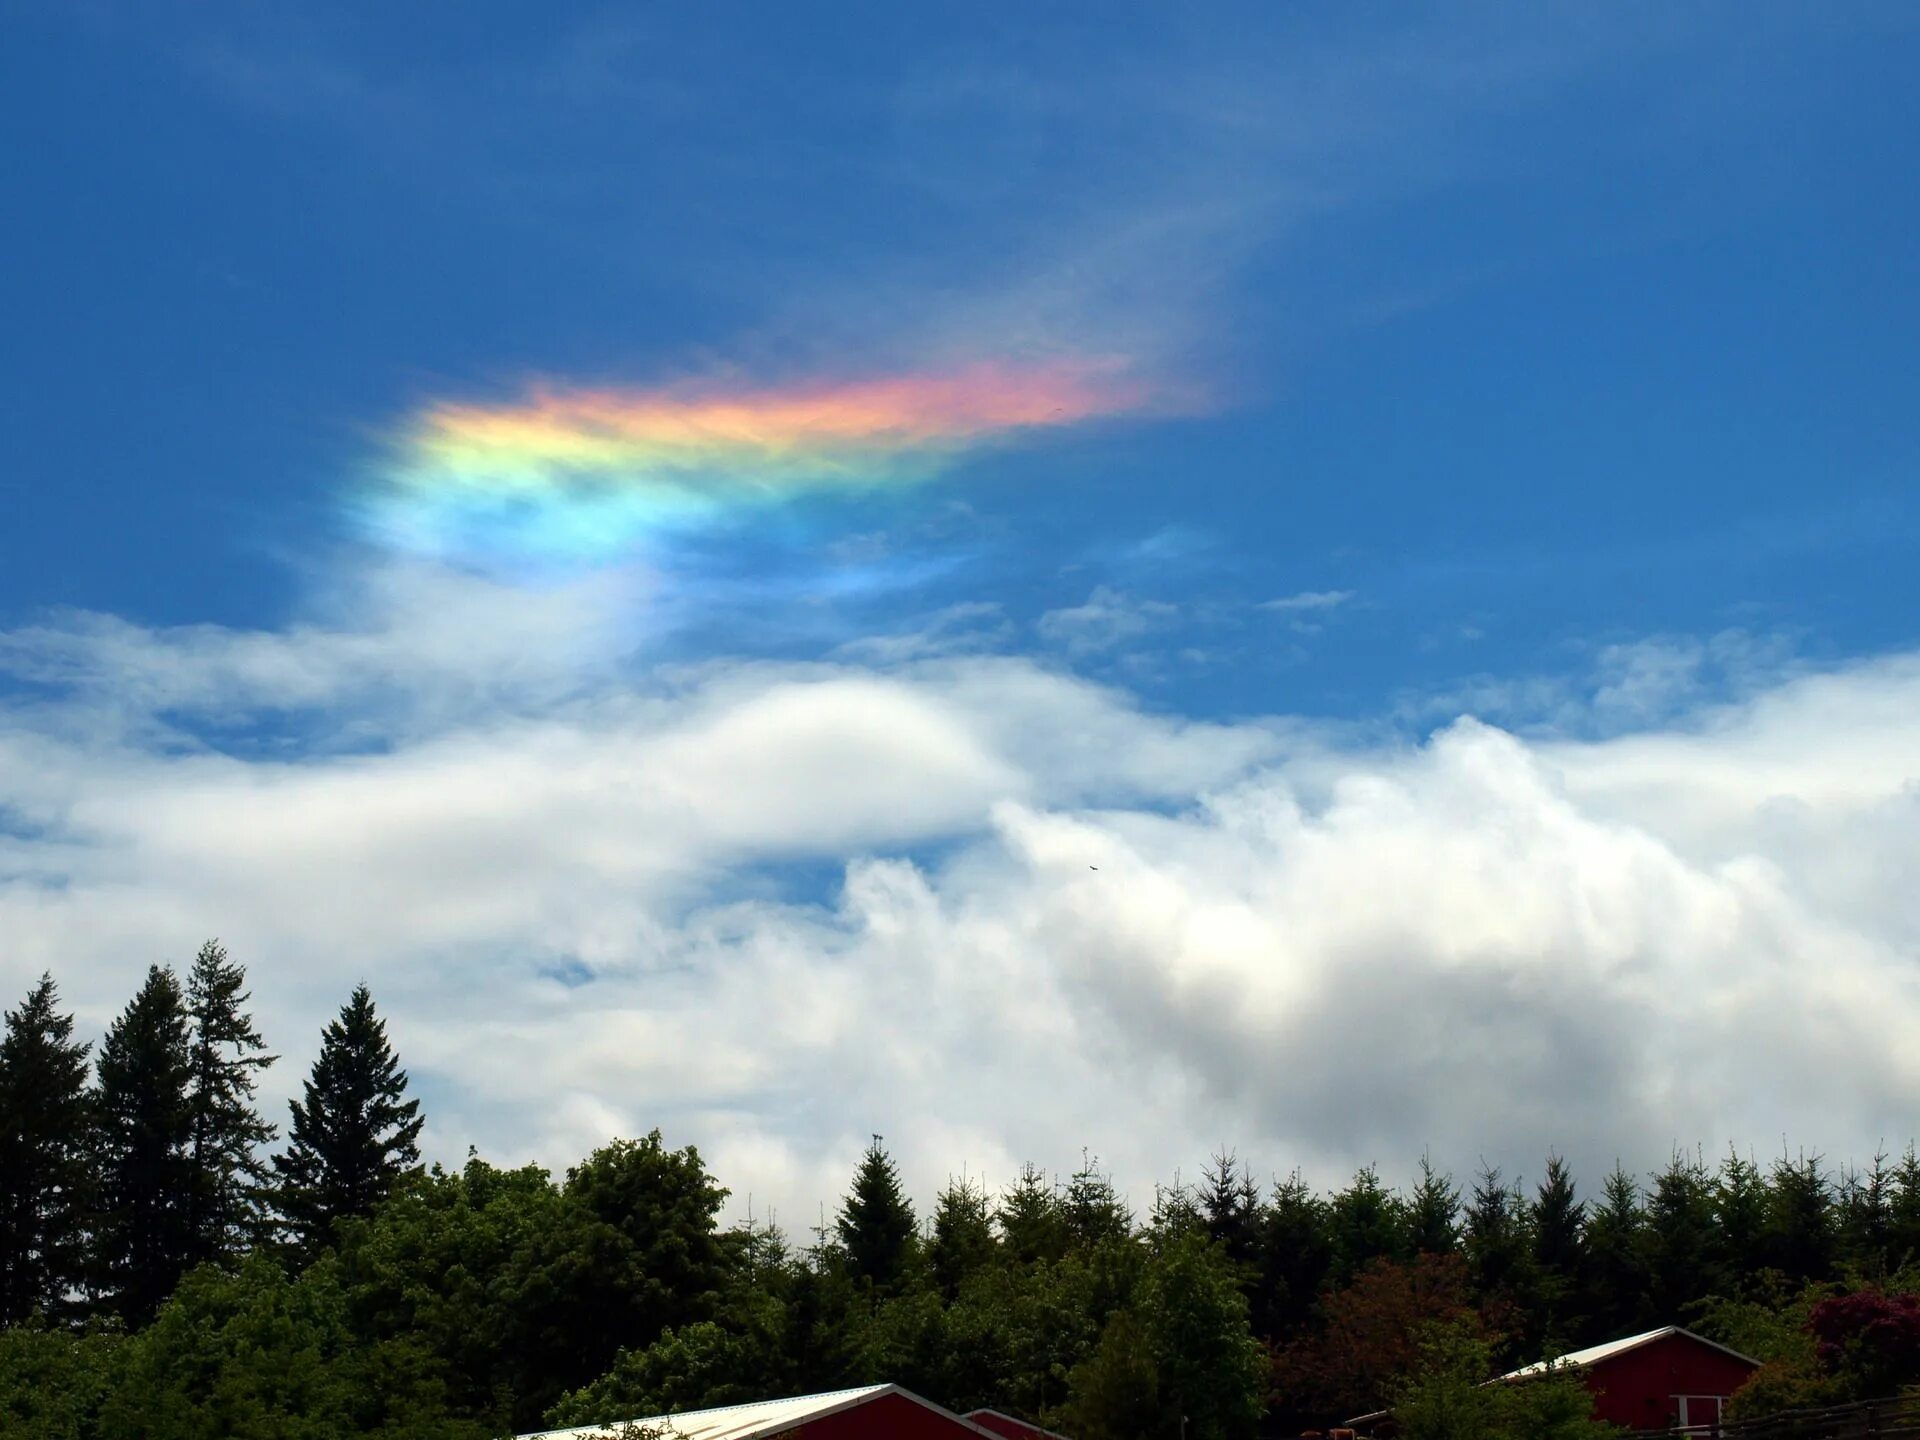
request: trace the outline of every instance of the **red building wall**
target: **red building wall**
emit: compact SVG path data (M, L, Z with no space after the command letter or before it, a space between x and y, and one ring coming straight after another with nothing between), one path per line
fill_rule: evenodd
M950 1418L897 1394L887 1394L853 1408L806 1423L787 1433L801 1440L982 1440L980 1432L962 1421Z
M1732 1355L1684 1335L1676 1334L1648 1343L1588 1368L1584 1379L1596 1395L1596 1418L1638 1430L1664 1430L1674 1423L1674 1396L1678 1394L1731 1396L1756 1367Z
M991 1431L1005 1440L1062 1440L1058 1435L1011 1416L992 1410L976 1410L968 1413L965 1418L974 1424Z

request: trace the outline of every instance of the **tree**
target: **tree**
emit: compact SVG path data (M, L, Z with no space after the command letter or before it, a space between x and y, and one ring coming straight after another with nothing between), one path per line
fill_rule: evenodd
M323 1035L321 1052L304 1087L305 1101L290 1101L292 1117L288 1148L273 1158L277 1181L276 1203L297 1253L310 1258L331 1242L334 1221L369 1214L418 1163L417 1139L423 1124L417 1100L403 1100L408 1081L390 1046L366 985L361 983Z
M1698 1160L1675 1150L1667 1166L1655 1176L1645 1208L1645 1237L1648 1297L1652 1315L1662 1323L1671 1323L1682 1315L1684 1307L1714 1290L1717 1279L1715 1261L1718 1237L1715 1226L1713 1185L1707 1171Z
M1057 1260L1065 1254L1068 1244L1067 1226L1059 1197L1040 1169L1030 1163L1023 1166L1017 1181L1001 1195L994 1217L1003 1245L1011 1259L1023 1264Z
M1730 1148L1714 1182L1712 1198L1719 1253L1731 1290L1749 1289L1754 1276L1763 1268L1762 1242L1768 1202L1767 1184L1756 1163Z
M1199 1203L1207 1235L1245 1275L1253 1275L1260 1249L1260 1189L1233 1151L1224 1149L1215 1154L1204 1171Z
M72 1041L73 1017L58 1010L56 985L44 974L18 1009L6 1013L4 1037L0 1037L0 1325L17 1323L35 1312L56 1316L65 1311L84 1278L84 1231L92 1179L90 1146L93 1112L87 1089L89 1045Z
M1381 1183L1376 1167L1369 1164L1356 1173L1348 1187L1334 1196L1329 1206L1328 1227L1332 1247L1331 1274L1335 1285L1349 1284L1372 1261L1378 1258L1404 1259L1406 1236L1403 1211L1397 1197Z
M1420 1164L1420 1177L1407 1206L1408 1239L1414 1254L1450 1254L1458 1247L1461 1194L1450 1175L1435 1172L1429 1155L1423 1154Z
M187 1002L192 1020L190 1106L191 1115L189 1216L190 1256L195 1261L226 1259L238 1253L259 1227L257 1217L268 1169L257 1152L277 1133L253 1108L258 1073L275 1062L246 1010L245 968L232 961L216 939L202 945L188 977Z
M1882 1150L1875 1153L1870 1168L1862 1172L1849 1167L1843 1172L1838 1200L1838 1247L1846 1265L1855 1273L1875 1281L1883 1280L1899 1264L1894 1252L1894 1204L1897 1182L1896 1173L1888 1168L1888 1155Z
M1533 1328L1526 1338L1536 1344L1567 1338L1577 1318L1571 1312L1578 1303L1577 1286L1585 1263L1585 1203L1577 1198L1575 1182L1564 1160L1551 1154L1531 1208L1533 1288Z
M1255 1304L1254 1322L1256 1333L1274 1344L1290 1340L1306 1327L1314 1313L1321 1288L1329 1272L1332 1257L1327 1203L1311 1190L1297 1170L1277 1185L1264 1215L1261 1238L1260 1279Z
M1061 1210L1072 1249L1087 1254L1109 1243L1126 1240L1133 1229L1131 1212L1108 1176L1099 1170L1097 1160L1083 1151L1082 1165L1070 1178L1061 1202Z
M1586 1299L1587 1333L1577 1337L1583 1344L1615 1337L1646 1328L1651 1309L1647 1293L1644 1235L1645 1227L1639 1185L1618 1163L1603 1185L1602 1196L1586 1227Z
M936 1198L928 1256L934 1282L950 1302L957 1296L963 1283L994 1260L995 1248L988 1198L982 1187L963 1178L951 1180Z
M1505 1181L1499 1168L1481 1165L1466 1211L1463 1246L1475 1290L1489 1314L1498 1313L1502 1328L1510 1328L1529 1279L1527 1271L1531 1248L1525 1225L1525 1208L1519 1190Z
M1428 1255L1406 1264L1379 1258L1351 1285L1325 1298L1325 1326L1300 1338L1276 1355L1273 1374L1276 1399L1289 1412L1335 1419L1376 1408L1386 1402L1395 1380L1418 1367L1423 1329L1432 1322L1462 1323L1484 1338L1484 1330L1473 1306L1466 1259L1459 1255Z
M915 1234L914 1211L901 1186L897 1171L877 1134L872 1137L854 1176L850 1192L844 1199L835 1226L851 1276L884 1291L897 1284L911 1256Z
M1407 1440L1603 1440L1617 1433L1612 1427L1592 1419L1593 1396L1574 1372L1552 1372L1522 1384L1485 1384L1492 1365L1491 1351L1472 1326L1456 1323L1428 1325L1419 1339L1419 1364L1394 1388L1393 1409L1397 1432Z
M111 1309L136 1326L151 1319L186 1268L192 1248L188 1225L192 1177L190 1150L192 1138L190 1025L181 988L171 969L153 965L142 988L108 1030L98 1056L97 1109L101 1122L100 1211L96 1239L97 1285Z
M1763 1244L1769 1265L1797 1282L1824 1279L1831 1275L1834 1246L1833 1194L1831 1184L1821 1165L1821 1156L1802 1154L1797 1162L1783 1155L1772 1167L1768 1209Z

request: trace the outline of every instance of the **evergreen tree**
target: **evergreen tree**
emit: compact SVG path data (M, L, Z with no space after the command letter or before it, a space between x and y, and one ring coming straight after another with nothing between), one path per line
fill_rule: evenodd
M1544 1176L1537 1190L1532 1210L1533 1261L1544 1277L1559 1277L1570 1283L1580 1274L1584 1257L1583 1229L1587 1205L1578 1199L1574 1180L1564 1160L1555 1155L1548 1157Z
M1327 1203L1310 1189L1297 1170L1277 1185L1263 1218L1259 1285L1256 1293L1253 1320L1257 1335L1278 1344L1297 1336L1311 1320L1332 1262Z
M96 1284L111 1309L134 1325L152 1319L190 1262L192 1244L188 1225L192 1186L191 1035L189 1018L179 982L171 969L154 965L139 992L107 1032L98 1056L97 1108L100 1119L100 1212L95 1243Z
M1582 1299L1579 1288L1585 1260L1583 1228L1587 1206L1578 1199L1575 1182L1566 1164L1558 1155L1550 1155L1526 1218L1531 1241L1529 1291L1525 1302L1526 1320L1521 1337L1522 1348L1533 1353L1557 1353L1569 1348L1570 1337L1579 1332Z
M1833 1191L1818 1154L1808 1156L1803 1153L1797 1163L1784 1155L1773 1165L1763 1248L1770 1266L1797 1283L1826 1279L1831 1274L1834 1248Z
M1654 1177L1645 1208L1645 1235L1648 1295L1653 1317L1659 1323L1680 1323L1685 1306L1715 1290L1719 1279L1715 1262L1717 1245L1712 1179L1699 1160L1675 1151L1666 1167Z
M1199 1204L1207 1235L1243 1274L1251 1274L1260 1252L1260 1195L1258 1185L1233 1151L1221 1149L1204 1169Z
M1762 1248L1768 1201L1767 1182L1752 1158L1744 1158L1731 1148L1714 1183L1713 1197L1719 1260L1730 1291L1736 1295L1750 1288L1750 1281L1765 1265Z
M1459 1244L1460 1191L1449 1175L1434 1171L1429 1155L1423 1154L1420 1164L1420 1177L1409 1200L1407 1210L1408 1238L1414 1254L1452 1254Z
M1059 1197L1040 1169L1030 1163L1023 1166L1019 1178L1001 1197L993 1216L1008 1256L1021 1264L1058 1260L1065 1254L1068 1242L1067 1226Z
M1619 1337L1648 1327L1651 1305L1647 1295L1643 1214L1639 1185L1618 1163L1604 1185L1600 1201L1590 1217L1585 1232L1587 1266L1586 1303L1587 1333L1576 1337L1583 1344Z
M1406 1238L1403 1209L1397 1197L1381 1183L1376 1167L1369 1164L1356 1173L1348 1187L1335 1195L1329 1205L1329 1230L1332 1248L1331 1279L1338 1288L1350 1284L1371 1261L1378 1258L1404 1259Z
M1473 1283L1483 1301L1500 1300L1511 1301L1524 1282L1531 1245L1526 1231L1524 1207L1519 1189L1505 1181L1499 1168L1482 1165L1466 1209L1463 1241Z
M1897 1270L1920 1264L1920 1157L1910 1141L1900 1164L1894 1172L1890 1213L1890 1245L1893 1269Z
M292 1122L287 1149L273 1158L278 1183L275 1201L297 1252L310 1257L329 1243L335 1220L369 1214L419 1162L416 1140L423 1125L418 1100L405 1100L407 1079L388 1043L384 1021L377 1016L368 988L362 983L323 1034L322 1049L303 1088L305 1099L291 1101Z
M883 1147L881 1135L874 1135L855 1173L849 1194L844 1198L835 1227L844 1252L849 1274L856 1280L865 1279L879 1289L889 1289L899 1281L909 1261L915 1236L915 1220L912 1205L903 1192L896 1168Z
M1082 1165L1070 1178L1061 1202L1061 1211L1067 1230L1070 1247L1084 1253L1093 1251L1104 1243L1126 1239L1132 1233L1132 1214L1108 1176L1099 1170L1097 1160L1083 1150Z
M996 1250L987 1195L982 1187L963 1179L951 1179L936 1199L929 1250L929 1261L934 1281L950 1302L957 1295L963 1282L992 1263Z
M258 1073L274 1062L245 1008L251 996L244 991L245 968L231 961L217 940L208 940L198 952L188 979L187 997L192 1023L190 1099L192 1134L189 1150L192 1173L188 1224L194 1261L225 1259L239 1253L258 1226L257 1219L267 1171L258 1149L275 1138L276 1129L261 1118L252 1104Z
M43 975L20 1007L6 1013L4 1037L0 1037L0 1326L19 1322L37 1310L51 1316L63 1312L84 1278L84 1231L91 1178L90 1149L92 1109L87 1087L89 1044L72 1042L73 1017L57 1010L57 989L50 975Z
M1862 1172L1849 1167L1842 1176L1838 1208L1838 1248L1846 1266L1857 1275L1873 1281L1884 1279L1894 1265L1893 1239L1896 1175L1888 1166L1888 1157L1883 1149L1874 1155L1870 1169Z

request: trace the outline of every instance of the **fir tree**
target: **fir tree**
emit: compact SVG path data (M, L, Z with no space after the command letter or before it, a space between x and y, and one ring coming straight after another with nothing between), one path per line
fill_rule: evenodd
M995 1211L995 1223L1007 1252L1012 1259L1023 1264L1058 1260L1065 1254L1068 1241L1066 1224L1059 1198L1041 1170L1030 1163L1023 1166L1019 1178L1001 1197Z
M277 1182L276 1203L297 1252L310 1257L330 1242L334 1221L368 1214L418 1162L417 1138L423 1125L417 1100L403 1099L408 1079L395 1057L366 985L362 983L323 1034L321 1053L303 1086L305 1099L290 1101L292 1117L287 1149L273 1158Z
M232 961L216 939L202 945L188 978L187 996L192 1022L190 1104L193 1130L189 1150L193 1180L188 1223L194 1261L226 1259L240 1252L256 1224L267 1172L258 1150L274 1138L276 1131L252 1106L258 1072L274 1063L245 1008L251 996L244 991L245 969Z
M900 1278L910 1257L916 1229L912 1206L902 1190L896 1168L882 1145L882 1136L874 1135L854 1176L850 1192L844 1200L835 1225L851 1277L868 1280L878 1289L889 1289Z
M1409 1242L1414 1254L1451 1254L1459 1245L1460 1191L1449 1176L1434 1170L1429 1155L1423 1155L1420 1164L1420 1178L1408 1203L1407 1216Z
M1646 1292L1645 1221L1639 1185L1618 1163L1605 1182L1599 1203L1589 1219L1585 1234L1587 1257L1587 1334L1575 1337L1584 1344L1647 1329L1651 1307Z
M190 1022L179 982L171 969L154 965L139 992L109 1030L99 1051L97 1105L101 1126L100 1213L96 1243L97 1285L111 1309L136 1326L151 1319L190 1263L191 1239L188 1224L192 1178L190 1148L192 1139Z
M934 1281L950 1302L957 1295L963 1283L993 1261L995 1244L987 1195L983 1188L963 1178L951 1179L936 1199L928 1257Z
M1731 1146L1714 1183L1713 1198L1720 1262L1735 1294L1745 1291L1751 1278L1763 1267L1762 1245L1769 1196L1765 1178L1752 1158L1741 1157Z
M1328 1207L1296 1171L1277 1185L1263 1218L1260 1280L1253 1319L1257 1334L1274 1343L1287 1341L1303 1330L1313 1316L1332 1261Z
M1839 1247L1847 1267L1864 1278L1881 1281L1893 1267L1893 1206L1897 1176L1888 1166L1888 1155L1882 1150L1875 1153L1870 1169L1862 1172L1849 1167L1842 1176L1838 1209Z
M1370 1164L1358 1171L1346 1189L1334 1195L1330 1203L1329 1223L1332 1246L1332 1281L1338 1289L1350 1284L1372 1260L1383 1257L1396 1260L1404 1258L1407 1249L1404 1210L1398 1196L1381 1184L1376 1167Z
M1587 1205L1578 1199L1575 1182L1564 1160L1555 1155L1548 1157L1544 1176L1537 1190L1532 1209L1533 1259L1542 1274L1573 1279L1580 1271L1584 1252L1583 1227Z
M1093 1250L1105 1242L1125 1240L1132 1232L1132 1214L1109 1177L1098 1169L1097 1159L1083 1150L1082 1165L1070 1178L1061 1202L1061 1210L1072 1247L1084 1252Z
M1900 1164L1894 1171L1890 1212L1890 1243L1893 1269L1897 1270L1920 1263L1920 1156L1910 1142Z
M90 1154L92 1107L87 1091L89 1044L72 1042L73 1017L58 1011L56 985L44 974L17 1010L6 1012L4 1037L0 1037L0 1326L21 1321L37 1310L50 1316L64 1312L84 1277L84 1230L91 1177Z
M1653 1315L1663 1324L1680 1320L1685 1306L1716 1289L1716 1242L1713 1185L1701 1161L1675 1150L1666 1168L1655 1175L1645 1210L1648 1295Z
M1204 1170L1199 1202L1207 1234L1243 1273L1250 1273L1258 1258L1260 1246L1260 1189L1233 1151L1224 1149L1216 1153Z
M1803 1153L1797 1163L1784 1155L1773 1165L1764 1246L1769 1265L1797 1283L1826 1279L1831 1272L1834 1246L1833 1191L1818 1154L1808 1156Z

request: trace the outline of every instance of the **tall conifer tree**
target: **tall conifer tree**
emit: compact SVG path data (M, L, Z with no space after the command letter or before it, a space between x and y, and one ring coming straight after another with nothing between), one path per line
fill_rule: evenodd
M366 985L361 983L323 1035L321 1052L304 1087L304 1101L290 1101L292 1118L287 1149L273 1158L278 1184L276 1202L297 1253L309 1257L330 1243L334 1220L367 1215L419 1161L417 1139L423 1124L417 1100L404 1099L408 1079L395 1057Z
M101 1203L96 1242L97 1284L110 1308L137 1326L151 1319L190 1262L189 1206L192 1186L191 1039L189 1018L179 982L171 969L154 965L139 992L109 1030L99 1051L97 1103L101 1127Z
M0 1047L0 1326L20 1321L37 1310L52 1316L65 1310L83 1280L84 1232L91 1178L90 1155L92 1107L87 1090L89 1045L72 1041L73 1017L58 1010L56 985L45 974L17 1010L7 1012Z
M915 1232L914 1211L900 1184L896 1168L883 1147L880 1135L874 1135L854 1176L850 1192L843 1201L836 1226L852 1277L869 1279L876 1288L886 1289L899 1279L910 1256Z
M192 1022L190 1102L193 1126L189 1152L193 1175L188 1225L195 1262L226 1258L239 1252L255 1229L267 1170L259 1149L274 1138L276 1128L262 1119L252 1104L258 1073L274 1062L246 1009L245 968L231 961L218 940L208 940L197 953L186 991Z

